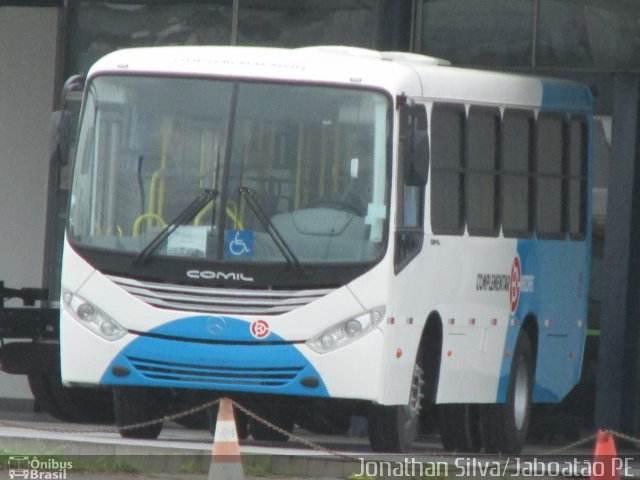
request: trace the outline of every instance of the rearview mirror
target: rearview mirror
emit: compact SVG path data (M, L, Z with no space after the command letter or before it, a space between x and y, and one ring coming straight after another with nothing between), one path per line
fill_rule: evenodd
M404 180L405 185L412 186L425 186L428 176L429 154L429 138L428 134L426 109L424 105L410 103L400 106L400 116L401 126L400 139L402 146L402 156Z

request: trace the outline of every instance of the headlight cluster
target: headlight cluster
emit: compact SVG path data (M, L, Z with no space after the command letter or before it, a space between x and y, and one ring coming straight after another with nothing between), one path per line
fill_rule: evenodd
M68 292L63 292L63 304L66 311L76 320L82 325L101 337L110 341L116 340L122 337L126 334L126 330L115 321L95 306L81 297Z
M325 353L344 346L367 334L371 331L381 322L385 315L385 307L377 307L362 315L347 320L333 326L312 339L306 342L307 346L318 353Z

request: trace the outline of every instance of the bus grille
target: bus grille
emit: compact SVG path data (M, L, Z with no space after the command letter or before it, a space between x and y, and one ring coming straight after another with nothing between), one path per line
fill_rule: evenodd
M140 375L153 380L165 380L183 383L195 383L236 386L240 385L251 386L269 386L276 387L285 385L295 378L304 367L300 366L280 367L263 367L245 368L188 364L153 360L136 357L127 357L130 362Z
M114 276L106 276L112 281L130 294L150 305L158 308L220 314L271 315L279 315L301 307L318 299L330 293L333 289L293 290L250 290L198 287L143 281Z

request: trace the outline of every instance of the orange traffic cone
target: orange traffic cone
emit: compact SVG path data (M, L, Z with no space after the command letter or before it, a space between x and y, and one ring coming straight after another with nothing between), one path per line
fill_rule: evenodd
M620 465L613 435L608 431L598 430L597 435L590 479L609 480L620 480L619 470Z
M208 476L208 480L244 480L244 474L241 459L237 432L233 409L233 405L230 399L226 398L220 399L218 414L215 429L211 463Z

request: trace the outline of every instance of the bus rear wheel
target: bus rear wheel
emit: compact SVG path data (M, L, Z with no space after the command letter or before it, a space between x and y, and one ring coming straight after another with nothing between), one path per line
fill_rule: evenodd
M420 412L424 395L424 374L421 364L421 355L419 352L414 367L411 385L410 397L407 405L386 406L382 405L372 405L369 410L368 421L368 429L370 445L373 450L379 452L402 453L409 451L418 434L418 429L420 417Z
M533 353L529 336L526 331L522 330L519 335L513 355L505 403L484 406L482 415L483 419L483 441L485 452L490 453L516 454L521 451L526 441L531 413L532 391L534 374Z
M162 395L157 389L140 387L115 387L114 392L114 401L115 419L120 435L124 438L149 439L156 439L162 430L163 424L162 418L166 412L166 395ZM131 426L155 420L159 420L136 428L131 428Z
M437 412L441 441L444 449L449 451L475 453L479 451L482 447L482 439L479 408L478 404L443 404L437 406Z

